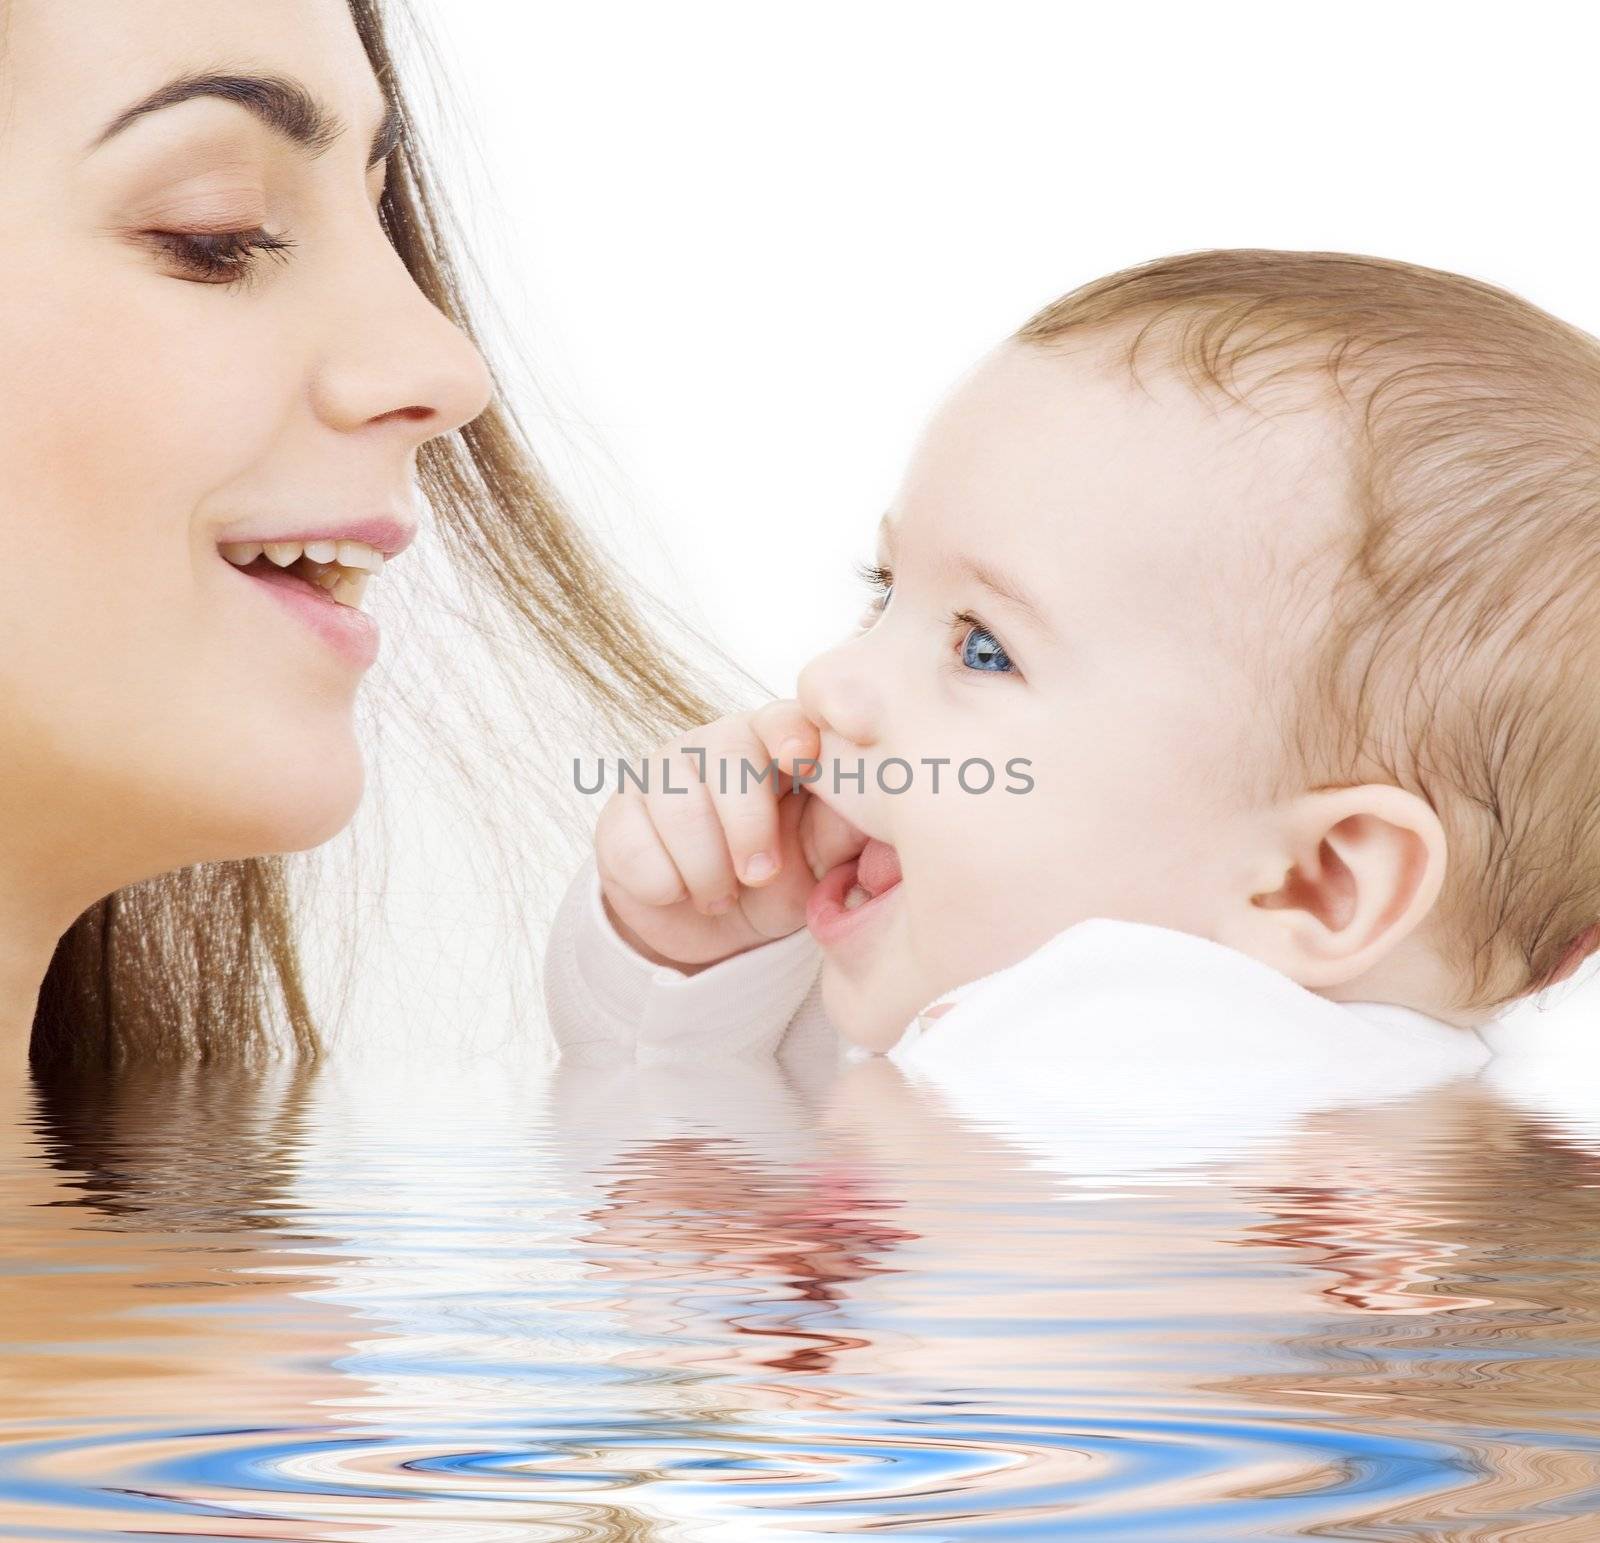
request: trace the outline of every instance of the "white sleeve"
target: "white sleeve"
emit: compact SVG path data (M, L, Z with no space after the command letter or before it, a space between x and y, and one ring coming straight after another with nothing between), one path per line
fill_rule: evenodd
M618 934L604 908L596 862L592 853L579 869L556 910L545 950L543 988L551 1036L562 1059L591 1064L664 1061L710 1057L826 1054L837 1049L837 1036L820 1002L820 948L805 930L746 951L690 974L645 960Z

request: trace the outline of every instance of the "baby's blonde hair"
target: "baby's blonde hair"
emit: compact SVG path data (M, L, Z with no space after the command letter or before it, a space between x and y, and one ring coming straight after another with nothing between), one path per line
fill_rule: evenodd
M1332 576L1330 624L1300 664L1274 657L1269 666L1289 686L1281 701L1285 758L1272 794L1381 780L1417 791L1438 814L1449 844L1446 879L1430 924L1440 956L1465 993L1445 1009L1468 1013L1500 1008L1567 976L1600 942L1600 439L1600 341L1492 284L1402 262L1340 252L1221 249L1181 254L1120 271L1076 289L1029 319L1015 338L1038 346L1081 333L1127 334L1130 371L1148 333L1166 340L1169 362L1195 385L1241 402L1234 376L1245 360L1282 361L1277 373L1330 382L1353 443L1351 537Z

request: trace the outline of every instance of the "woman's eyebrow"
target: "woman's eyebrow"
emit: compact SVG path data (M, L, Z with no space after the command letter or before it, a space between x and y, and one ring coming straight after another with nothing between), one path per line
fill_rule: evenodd
M343 122L299 83L282 77L201 73L175 79L117 115L88 146L87 155L143 116L197 97L215 97L244 107L277 134L318 156L344 132ZM398 145L402 128L398 108L390 102L374 136L368 163L369 170L385 159Z

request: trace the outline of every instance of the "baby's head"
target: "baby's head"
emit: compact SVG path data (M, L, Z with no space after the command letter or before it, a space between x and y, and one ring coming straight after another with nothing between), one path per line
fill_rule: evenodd
M1042 311L975 368L932 418L879 533L875 595L858 633L805 666L797 695L822 730L822 774L811 790L864 834L896 849L902 880L842 925L818 929L829 1015L857 1043L885 1048L918 1010L948 988L1014 962L1074 921L1107 916L1188 931L1245 952L1332 1000L1391 1000L1466 1026L1571 973L1599 937L1600 780L1600 342L1498 288L1433 269L1338 253L1222 249L1157 261L1088 284Z

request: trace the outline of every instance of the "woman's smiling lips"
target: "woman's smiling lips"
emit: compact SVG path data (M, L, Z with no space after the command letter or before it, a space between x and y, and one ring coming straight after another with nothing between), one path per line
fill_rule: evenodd
M357 607L342 603L306 579L268 562L248 569L224 564L244 582L265 593L308 626L336 652L358 669L365 670L376 661L381 637L377 620Z
M828 870L811 893L806 906L807 928L818 943L826 947L854 934L864 923L864 919L883 910L900 888L901 872L895 848L870 837L858 855ZM853 904L846 903L858 888L867 896Z
M377 621L359 607L369 573L378 572L413 540L417 529L413 522L380 515L347 521L297 535L252 527L250 534L231 533L217 545L229 568L273 596L274 600L308 626L344 659L362 671L377 658L380 638Z
M215 539L218 546L247 544L288 543L302 545L319 541L342 541L359 542L374 547L388 560L395 558L411 544L418 532L416 519L386 514L376 514L335 521L330 519L314 525L301 521L292 525L282 524L275 530L269 520L256 520L238 525L218 534Z

